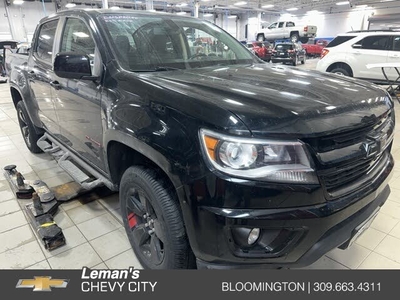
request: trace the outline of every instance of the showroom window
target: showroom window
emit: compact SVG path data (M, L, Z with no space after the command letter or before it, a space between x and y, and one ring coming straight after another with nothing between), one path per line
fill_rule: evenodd
M387 50L389 46L390 40L390 36L369 36L357 43L362 45L361 49L376 50Z
M37 42L36 51L35 49L36 55L37 57L42 60L46 61L50 63L51 62L53 47L53 43L58 23L58 19L56 20L50 21L42 25L39 31Z

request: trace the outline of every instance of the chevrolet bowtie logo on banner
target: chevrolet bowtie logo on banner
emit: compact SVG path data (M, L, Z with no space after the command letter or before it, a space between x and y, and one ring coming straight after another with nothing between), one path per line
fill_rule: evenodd
M35 276L34 279L20 279L17 284L15 288L33 288L33 291L51 291L51 288L66 288L68 284L69 280L70 279L52 279L52 277L46 276Z

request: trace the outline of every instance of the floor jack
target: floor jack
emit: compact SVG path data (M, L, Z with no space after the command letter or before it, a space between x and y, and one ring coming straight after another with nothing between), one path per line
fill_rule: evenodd
M25 180L22 174L18 172L15 165L9 165L4 168L4 174L17 199L32 199L32 202L25 205L26 212L35 231L47 250L53 250L65 244L66 242L62 230L55 222L53 217L57 213L60 203L56 198L55 193L51 191L43 181L39 180L34 181L31 183Z
M17 170L15 165L9 165L4 168L4 175L17 199L32 199L32 202L26 204L25 209L35 231L47 250L51 251L66 244L66 241L61 228L54 222L54 217L58 211L59 205L65 202L75 199L86 203L111 194L112 193L107 187L95 185L90 186L90 189L82 187L81 183L74 181L54 187L50 189L45 182L40 180L30 181L25 180L24 176Z

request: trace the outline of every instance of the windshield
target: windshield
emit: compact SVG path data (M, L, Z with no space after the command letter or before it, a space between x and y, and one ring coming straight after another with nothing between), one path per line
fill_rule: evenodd
M217 65L252 64L256 59L235 39L214 24L196 19L175 17L171 15L141 15L133 14L109 14L101 15L100 20L103 24L109 39L115 47L112 47L116 58L124 69L135 71L163 71L167 70L196 68Z

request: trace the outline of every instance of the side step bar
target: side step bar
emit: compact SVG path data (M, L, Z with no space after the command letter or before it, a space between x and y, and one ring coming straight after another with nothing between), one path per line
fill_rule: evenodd
M83 189L87 190L91 190L95 188L103 185L107 187L111 190L115 191L116 189L115 185L100 173L62 145L55 139L46 132L37 142L38 147L42 149L43 151L52 155L56 160L62 169L64 169Z

